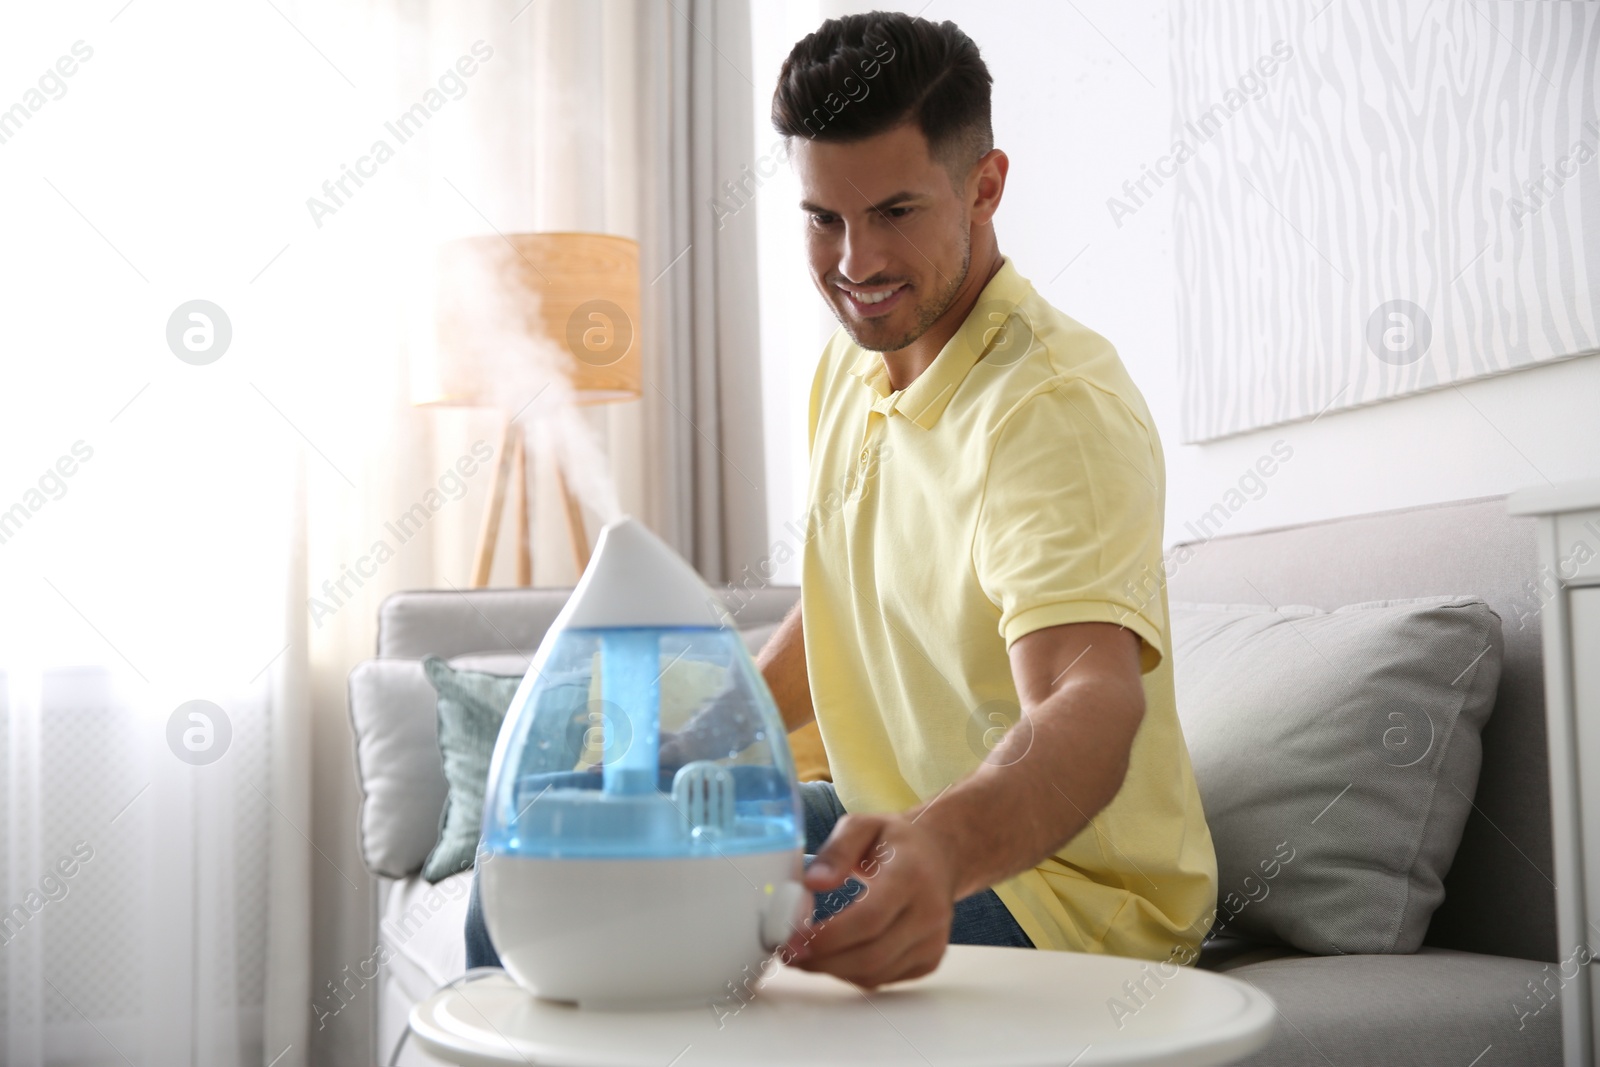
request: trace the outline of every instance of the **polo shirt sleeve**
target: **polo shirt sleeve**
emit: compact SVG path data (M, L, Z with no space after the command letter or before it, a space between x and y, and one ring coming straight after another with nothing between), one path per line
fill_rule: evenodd
M1153 671L1165 654L1165 622L1162 609L1162 501L1156 439L1119 397L1079 378L1064 378L1022 400L995 434L973 539L973 566L982 589L999 611L998 627L1007 647L1033 630L1069 623L1106 622L1130 629L1141 639L1141 671Z

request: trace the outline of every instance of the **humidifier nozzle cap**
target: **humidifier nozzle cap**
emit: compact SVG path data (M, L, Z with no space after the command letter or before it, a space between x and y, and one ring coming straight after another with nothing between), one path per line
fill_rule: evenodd
M591 560L551 629L604 629L624 627L720 627L726 624L726 608L693 568L642 523L626 515L606 525L601 531Z

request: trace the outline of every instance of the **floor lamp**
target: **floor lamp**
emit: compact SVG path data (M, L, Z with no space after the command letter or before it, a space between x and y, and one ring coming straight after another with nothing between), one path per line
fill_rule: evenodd
M583 406L637 399L641 396L639 247L632 239L601 234L558 232L468 237L440 246L436 311L439 395L425 402L445 406L493 407L502 411L504 426L495 474L481 522L470 586L486 587L508 494L517 528L517 585L532 584L526 450L514 409L535 399L513 391L555 369L570 383L574 402ZM589 543L580 504L558 460L554 463L578 574L588 563ZM550 340L539 366L508 366L507 360L526 356L526 346L506 344L507 327Z

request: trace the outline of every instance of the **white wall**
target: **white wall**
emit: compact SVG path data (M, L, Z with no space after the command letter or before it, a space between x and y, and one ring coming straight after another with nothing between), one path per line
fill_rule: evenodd
M955 21L978 43L993 76L995 139L1013 163L997 224L1001 248L1050 302L1115 343L1157 421L1168 463L1167 543L1194 538L1185 527L1221 501L1232 513L1219 532L1230 533L1417 504L1504 493L1527 485L1600 477L1600 358L1591 356L1251 433L1200 446L1179 443L1171 183L1117 228L1105 202L1168 150L1172 120L1166 0L1077 0L1076 9L1057 0L933 0L920 10L924 18ZM763 248L763 370L767 384L769 496L774 534L803 507L805 397L817 351L830 330L816 326L817 298L799 261L797 198L775 178L760 193ZM759 116L765 116L778 65L790 45L821 19L813 3L758 17L755 77ZM1233 494L1242 475L1280 439L1293 451L1255 498ZM920 6L830 3L820 6L827 15L884 6L917 12ZM1317 47L1314 27L1296 49Z
M791 523L800 528L805 505L807 454L807 408L810 385L821 347L837 324L811 282L803 252L799 186L770 122L771 97L782 62L795 43L822 22L821 5L814 0L752 3L752 32L755 138L758 176L766 174L748 210L758 211L763 407L769 539L786 542L796 556L777 566L774 580L783 584L799 582L798 539L785 527ZM775 551L768 558L781 559L787 554Z

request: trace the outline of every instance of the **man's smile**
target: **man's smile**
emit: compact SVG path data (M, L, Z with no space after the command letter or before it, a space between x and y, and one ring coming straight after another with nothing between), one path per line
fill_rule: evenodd
M894 286L862 287L852 287L835 283L835 288L844 295L848 304L857 317L864 318L882 317L898 306L909 287L909 283L900 283Z

